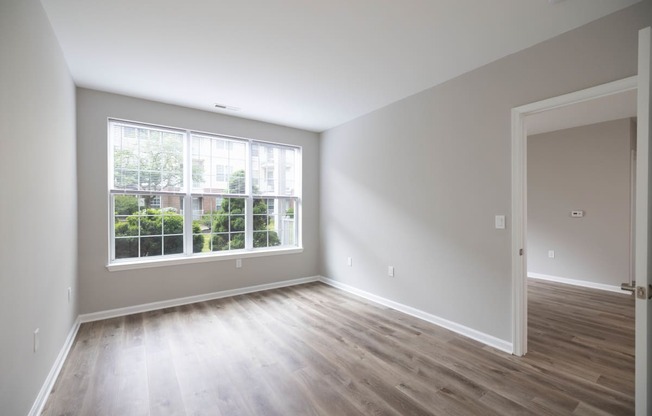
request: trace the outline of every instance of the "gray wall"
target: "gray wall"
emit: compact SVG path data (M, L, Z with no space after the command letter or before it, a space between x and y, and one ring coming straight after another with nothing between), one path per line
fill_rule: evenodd
M637 30L652 23L652 8L649 0L497 61L438 86L400 101L324 133L320 142L321 174L321 220L322 275L511 342L511 267L510 230L494 230L494 214L506 214L510 223L510 150L510 110L514 107L634 75L637 71ZM396 266L396 278L387 277L387 265ZM353 257L353 267L346 267L346 256Z
M631 134L632 124L630 118L536 135L528 137L527 167L528 171L528 272L615 286L628 281L630 270L630 164ZM585 210L584 218L571 218L570 210ZM548 250L554 250L555 258L548 258Z
M0 186L2 193L0 200L0 371L0 412L4 415L24 415L28 413L72 327L77 314L76 300L77 288L76 283L77 225L75 145L75 89L61 51L39 0L9 0L0 2ZM33 330L40 328L40 349L33 353ZM67 295L68 286L72 288L74 297L69 304Z
M79 253L80 313L87 313L243 287L318 275L318 230L319 203L318 182L319 165L318 134L280 126L86 89L77 89L77 100L79 223ZM303 253L244 259L242 269L235 269L235 260L230 260L123 271L107 272L108 248L107 139L107 117L123 119L297 145L303 146Z

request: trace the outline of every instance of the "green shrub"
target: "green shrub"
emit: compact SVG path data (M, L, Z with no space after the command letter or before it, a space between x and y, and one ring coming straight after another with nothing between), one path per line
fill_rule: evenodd
M124 220L116 219L115 228L115 258L124 258L154 256L165 254L174 254L183 253L183 230L184 218L173 209L164 209L164 210L148 208L127 216ZM193 222L193 234L198 234L193 236L193 251L201 251L204 239L198 222Z
M115 195L114 200L114 209L116 215L130 215L136 213L138 210L138 198L134 196L130 195Z
M218 251L240 249L245 248L245 199L241 198L225 198L222 203L221 208L213 214L213 219L211 228L212 236L213 251ZM280 240L277 233L274 230L274 223L268 224L267 207L263 199L256 199L253 204L254 224L253 243L254 247L261 247L276 246L280 245Z

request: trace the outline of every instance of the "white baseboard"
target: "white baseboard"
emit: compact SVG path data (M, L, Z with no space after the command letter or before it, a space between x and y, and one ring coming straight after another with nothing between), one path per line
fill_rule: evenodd
M367 292L337 281L332 279L321 276L319 281L334 287L399 311L447 329L512 355L513 351L513 345L512 343L473 329L426 312Z
M37 416L41 414L51 391L57 379L74 341L80 326L80 320L78 316L70 330L64 344L59 353L32 407L27 416Z
M528 272L527 277L536 279L543 280L572 285L601 290L619 293L624 294L631 294L631 292L626 291L622 290L619 286L597 283L581 280L572 279L561 277L543 274L538 273Z
M318 281L320 276L315 276L295 279L228 290L193 296L185 297L120 308L80 315L79 319L81 323L96 321L106 319L155 310L222 298L273 289L291 286Z

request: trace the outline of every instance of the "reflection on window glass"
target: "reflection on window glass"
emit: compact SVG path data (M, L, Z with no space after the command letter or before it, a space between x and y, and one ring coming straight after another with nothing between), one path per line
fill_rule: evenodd
M246 143L242 141L196 134L192 134L192 150L193 170L192 187L195 192L222 193L234 193L245 194L244 184L235 183L240 177L244 178L244 174L246 167Z
M183 189L184 185L183 170L183 133L147 128L136 128L113 123L111 130L113 149L113 172L115 189L145 191L177 191Z
M256 195L275 195L292 196L296 195L295 189L296 156L297 150L272 144L256 144L252 146L252 154L254 148L258 150L254 153L258 156L252 158L252 181L253 187L252 192Z

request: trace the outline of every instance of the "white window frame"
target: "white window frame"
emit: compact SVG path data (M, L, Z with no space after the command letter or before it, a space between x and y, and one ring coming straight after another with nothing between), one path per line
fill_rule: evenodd
M301 146L259 140L164 126L112 118L107 121L108 172L108 208L109 248L107 270L114 271L165 266L170 265L194 263L277 255L295 254L303 252L302 241L302 197L301 193L302 151ZM184 188L179 192L158 192L114 189L114 171L113 146L110 127L114 124L173 131L184 135ZM179 254L120 259L115 259L114 195L174 195L183 197L184 235L184 252ZM207 193L193 191L192 180L192 153L191 149L193 134L246 143L245 194ZM245 248L241 249L203 253L193 253L193 237L192 228L193 220L192 199L197 197L244 198L246 210L245 229ZM252 179L252 160L251 149L254 144L264 145L296 150L295 173L295 191L293 196L284 195L253 194ZM289 199L295 201L295 236L296 244L292 246L278 246L259 248L253 248L253 204L255 199Z

